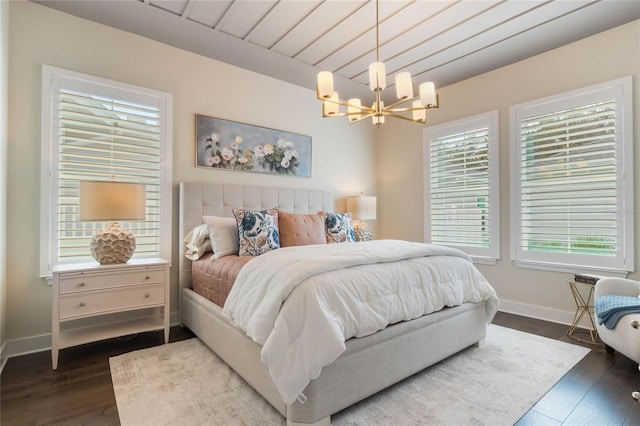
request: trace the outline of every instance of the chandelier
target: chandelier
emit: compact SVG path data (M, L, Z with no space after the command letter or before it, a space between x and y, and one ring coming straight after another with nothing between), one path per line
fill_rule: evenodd
M376 62L369 66L369 86L375 94L375 100L371 107L362 105L361 99L352 98L347 101L340 100L338 92L334 91L333 84L333 74L326 70L317 74L317 98L323 101L323 117L334 117L347 116L350 124L372 117L373 124L378 126L384 123L386 116L393 117L424 124L426 120L426 109L438 108L438 96L435 91L434 82L426 82L419 85L419 97L414 97L412 80L410 72L399 72L395 78L397 100L386 107L381 98L381 93L386 87L386 74L384 62L380 62L379 53L379 7L378 0L376 0ZM411 106L400 107L401 105L412 100ZM340 106L346 107L346 112L340 112ZM412 112L410 116L404 113Z

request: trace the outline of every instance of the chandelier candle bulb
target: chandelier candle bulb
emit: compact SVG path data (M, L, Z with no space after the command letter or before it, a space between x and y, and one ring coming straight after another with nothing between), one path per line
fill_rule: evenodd
M361 116L361 100L357 98L352 98L348 100L349 107L348 105L349 120L350 122L354 122L360 120Z
M420 109L415 109L412 111L413 119L414 121L423 123L426 122L426 110L423 106L420 100L415 100L412 104L413 108L418 108Z
M369 77L370 89L373 91L380 91L386 89L386 74L385 67L384 63L380 62L374 62L369 67Z
M431 106L436 105L436 100L435 87L433 82L426 82L419 85L420 93L420 100L423 106L428 107L426 106Z
M411 78L411 74L408 72L402 72L397 74L395 78L396 84L396 90L398 99L413 98L413 87Z
M325 99L329 99L334 92L333 85L333 74L328 71L323 71L318 73L317 77L318 97Z
M338 92L334 92L329 99L323 103L323 115L326 116L337 115L339 112L339 104L334 102L339 101L339 96Z

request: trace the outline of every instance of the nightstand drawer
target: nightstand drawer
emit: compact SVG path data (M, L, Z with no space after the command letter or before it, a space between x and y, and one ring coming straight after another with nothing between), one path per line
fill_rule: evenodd
M60 274L59 294L66 294L119 287L142 284L163 283L165 280L164 271L164 267L157 267L153 268L133 268L127 271L106 273L82 273L84 272Z
M104 313L122 311L160 305L164 304L164 283L155 285L141 285L127 288L113 289L106 291L97 291L61 296L59 299L59 319L64 320Z

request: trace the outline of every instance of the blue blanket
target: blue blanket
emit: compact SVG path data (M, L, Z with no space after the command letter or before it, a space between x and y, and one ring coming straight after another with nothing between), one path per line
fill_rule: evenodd
M640 313L640 298L631 296L607 295L595 299L594 307L598 322L600 325L604 324L606 328L611 330L614 329L617 323L622 316L633 313Z

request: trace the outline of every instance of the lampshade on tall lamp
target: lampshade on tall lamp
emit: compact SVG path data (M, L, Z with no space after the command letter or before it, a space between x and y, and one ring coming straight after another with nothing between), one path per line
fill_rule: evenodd
M93 236L90 243L90 250L93 258L101 264L117 264L126 263L132 256L135 251L136 244L134 235L129 231L121 228L117 220L142 220L146 218L146 188L144 184L107 181L80 181L80 212L79 216L81 221L113 221L109 227L100 231Z
M375 220L376 218L377 200L375 196L369 196L359 195L361 196L347 198L347 211L352 213L353 218L360 221L359 223L354 226L354 231L357 241L367 241L373 239L373 234L371 228L363 221L368 220Z

